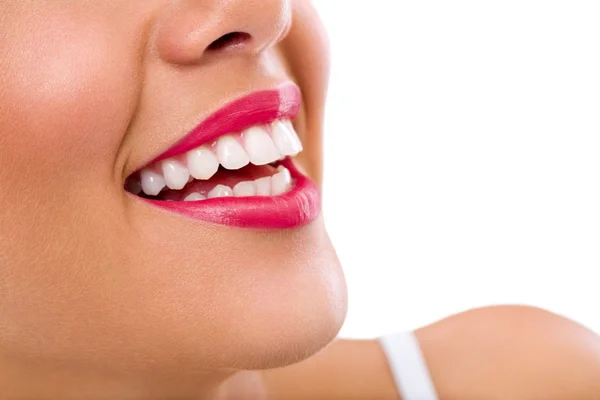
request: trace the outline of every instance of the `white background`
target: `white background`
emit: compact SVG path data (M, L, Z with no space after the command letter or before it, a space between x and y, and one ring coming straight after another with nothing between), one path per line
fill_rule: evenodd
M390 1L314 0L330 33L333 61L326 130L325 212L328 228L343 264L349 286L350 308L342 337L370 337L393 331L412 329L465 309L497 303L536 305L563 314L600 332L600 154L600 3L595 1Z

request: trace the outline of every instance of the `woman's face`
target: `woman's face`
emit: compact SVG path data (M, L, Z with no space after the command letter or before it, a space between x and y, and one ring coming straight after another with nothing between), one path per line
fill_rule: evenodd
M303 103L294 123L305 149L294 162L319 184L321 175L321 131L328 70L327 49L318 19L307 1L271 0L2 0L0 10L0 360L35 358L40 365L60 360L61 367L135 372L229 368L252 369L284 365L312 354L336 335L346 311L345 287L337 259L320 217L285 229L234 226L222 221L207 221L157 206L124 190L125 180L180 141L187 133L226 104L247 95L295 82L302 91Z

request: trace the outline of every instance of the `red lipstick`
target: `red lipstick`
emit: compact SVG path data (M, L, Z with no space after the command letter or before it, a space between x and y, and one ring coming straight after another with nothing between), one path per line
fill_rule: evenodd
M259 91L238 99L226 105L207 118L177 143L165 152L157 157L149 164L184 153L228 133L240 131L254 125L269 123L277 119L284 118L292 120L298 115L302 99L300 90L297 85L290 83L281 86L274 90Z
M259 197L226 197L216 198L194 202L166 201L143 199L152 205L166 210L184 215L190 218L218 224L248 228L271 229L279 229L294 228L310 223L320 214L321 208L320 192L312 180L302 174L295 168L290 160L285 160L282 164L289 170L295 182L294 188L289 192L279 196Z
M279 229L294 228L310 223L321 213L321 200L319 190L315 184L295 167L291 159L287 158L280 162L290 173L293 183L292 189L284 194L273 196L218 197L197 201L169 201L137 197L152 206L193 219L229 226L262 229ZM292 120L297 115L301 105L301 92L295 84L285 84L275 89L256 92L233 101L215 112L169 149L154 159L149 165L165 159L183 154L202 145L216 140L221 136L234 132L239 132L252 126L268 124L278 119Z

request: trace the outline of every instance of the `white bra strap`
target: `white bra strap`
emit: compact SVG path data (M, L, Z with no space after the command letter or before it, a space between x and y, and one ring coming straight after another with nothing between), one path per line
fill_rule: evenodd
M417 339L413 332L403 332L382 337L379 339L382 347L387 357L396 385L401 396L402 400L438 400L436 392Z

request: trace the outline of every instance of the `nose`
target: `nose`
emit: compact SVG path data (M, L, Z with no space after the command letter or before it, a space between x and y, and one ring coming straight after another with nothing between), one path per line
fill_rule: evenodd
M258 54L278 42L285 36L291 25L291 0L182 0L170 3L172 8L165 12L156 22L156 31L154 37L154 46L159 56L165 61L175 64L197 64L216 54Z

